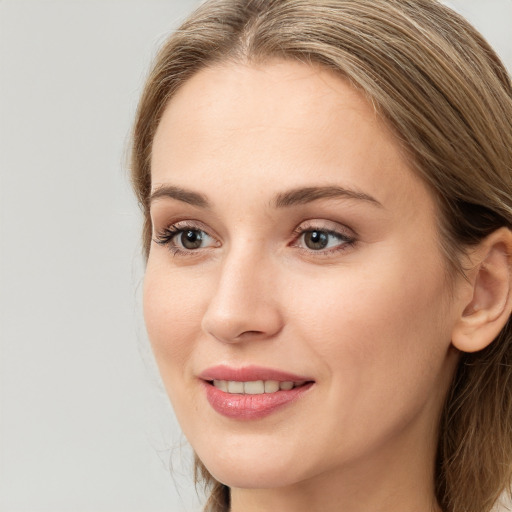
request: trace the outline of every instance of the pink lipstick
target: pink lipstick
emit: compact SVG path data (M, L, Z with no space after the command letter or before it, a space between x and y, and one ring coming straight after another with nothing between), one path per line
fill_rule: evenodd
M244 420L260 419L283 407L296 401L308 391L314 384L314 380L309 377L263 367L251 366L240 368L233 368L223 365L210 368L203 372L199 376L203 383L208 401L214 410L220 414L229 418Z

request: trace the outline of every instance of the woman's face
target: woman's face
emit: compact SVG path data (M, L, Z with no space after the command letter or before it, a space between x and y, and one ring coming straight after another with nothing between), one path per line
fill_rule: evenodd
M233 487L276 487L296 484L358 468L369 478L376 471L410 464L412 473L433 463L435 425L456 360L450 344L452 326L460 313L451 297L435 219L436 206L426 186L414 175L396 139L368 102L345 81L330 72L300 63L281 61L258 65L224 64L205 69L189 80L169 103L155 137L152 158L152 205L153 237L144 285L144 309L148 332L165 386L184 432L202 461L217 479Z

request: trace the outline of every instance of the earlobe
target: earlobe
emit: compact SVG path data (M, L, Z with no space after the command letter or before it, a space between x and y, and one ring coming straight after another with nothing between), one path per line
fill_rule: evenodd
M462 352L475 352L481 350L490 344L498 335L509 319L512 309L512 270L511 266L512 248L512 232L506 228L500 228L483 240L479 246L475 248L471 256L471 269L468 273L469 282L466 284L471 287L471 300L461 308L462 312L455 325L452 334L452 344Z

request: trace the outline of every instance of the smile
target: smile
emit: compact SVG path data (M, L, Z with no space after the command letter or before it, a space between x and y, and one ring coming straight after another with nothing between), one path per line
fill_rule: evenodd
M304 385L305 381L296 382L292 381L262 380L250 381L214 380L210 382L217 389L226 393L233 394L239 394L254 395L275 393L279 391L288 391Z
M308 376L291 373L285 371L255 366L236 368L220 365L205 370L198 376L204 388L206 400L215 412L230 419L244 421L261 419L285 407L292 407L315 386L315 381Z

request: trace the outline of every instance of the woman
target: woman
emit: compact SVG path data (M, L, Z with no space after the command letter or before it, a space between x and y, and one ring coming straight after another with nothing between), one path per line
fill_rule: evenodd
M135 124L132 169L133 183L145 215L144 244L147 261L144 298L146 324L161 375L184 432L197 454L196 474L212 487L207 511L405 511L488 512L511 481L511 359L512 89L508 74L491 48L465 20L434 0L210 0L194 13L163 47L146 84Z

